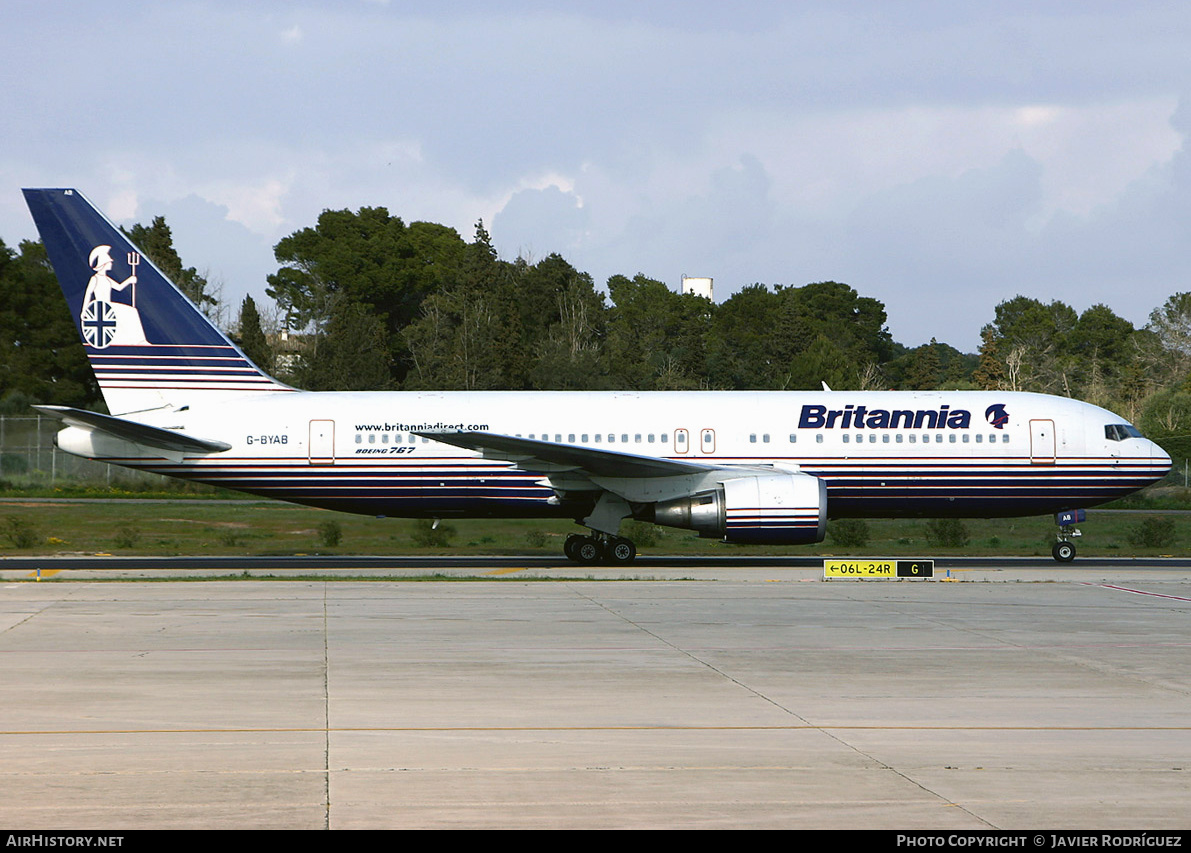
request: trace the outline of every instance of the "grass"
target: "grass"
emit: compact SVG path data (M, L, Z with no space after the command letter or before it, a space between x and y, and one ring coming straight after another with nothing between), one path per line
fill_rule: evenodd
M45 501L32 497L14 500L7 494L8 502L0 504L0 555L104 554L137 556L278 555L311 554L365 555L446 554L479 555L560 554L566 535L582 530L570 521L450 519L453 530L446 545L427 544L423 526L412 520L355 516L267 501L214 501L147 503L111 500L105 502ZM829 540L812 546L744 547L703 539L688 531L656 528L657 542L639 547L642 554L701 555L883 556L896 557L956 555L987 556L1049 556L1056 528L1050 516L1020 519L965 520L970 539L964 548L934 548L927 543L927 520L868 520L869 540L864 547L836 547ZM1081 556L1116 556L1191 555L1191 541L1180 518L1175 521L1175 544L1161 549L1132 546L1130 536L1147 517L1164 515L1160 512L1110 513L1091 511L1077 545Z

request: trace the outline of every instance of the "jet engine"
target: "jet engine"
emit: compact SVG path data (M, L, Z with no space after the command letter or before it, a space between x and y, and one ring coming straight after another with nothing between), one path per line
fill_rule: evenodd
M724 480L717 488L680 498L650 504L652 512L641 515L642 519L664 526L697 530L702 537L721 537L727 542L762 544L808 544L822 541L825 534L827 498L825 481L803 473L775 473Z

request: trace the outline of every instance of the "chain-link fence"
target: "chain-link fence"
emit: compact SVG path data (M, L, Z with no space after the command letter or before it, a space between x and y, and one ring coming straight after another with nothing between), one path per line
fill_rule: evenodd
M5 483L15 486L70 484L110 485L114 483L126 483L141 486L154 486L166 482L168 478L93 461L68 454L54 447L54 437L63 425L59 420L41 415L31 416L0 415L0 486Z

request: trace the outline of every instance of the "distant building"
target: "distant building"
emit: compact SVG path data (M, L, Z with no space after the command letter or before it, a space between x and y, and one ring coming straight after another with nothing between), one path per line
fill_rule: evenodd
M274 354L275 373L282 376L292 376L299 368L311 344L311 336L293 332L287 328L282 328L280 331L266 335L266 339Z
M713 279L709 277L689 277L683 274L681 285L681 292L684 294L689 293L706 298L710 301L714 302L713 293Z

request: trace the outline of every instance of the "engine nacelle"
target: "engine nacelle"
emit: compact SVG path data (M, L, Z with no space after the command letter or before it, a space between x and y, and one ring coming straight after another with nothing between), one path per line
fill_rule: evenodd
M716 489L652 505L652 516L646 519L660 525L695 530L705 537L720 536L728 542L766 544L808 544L822 541L825 535L827 499L825 481L807 474L774 473L726 480Z

